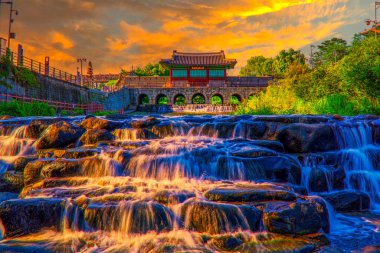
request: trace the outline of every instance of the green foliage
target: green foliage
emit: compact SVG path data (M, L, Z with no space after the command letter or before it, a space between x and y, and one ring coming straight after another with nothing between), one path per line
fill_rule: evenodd
M162 96L160 97L159 97L157 102L159 106L160 105L167 105L169 101L167 97L166 96Z
M291 48L288 51L284 50L280 51L280 52L275 58L273 64L273 68L277 77L284 77L288 71L289 67L294 63L299 62L297 63L305 65L305 56L299 50L295 50Z
M222 98L220 96L214 95L211 100L212 105L222 105L223 103Z
M56 112L54 108L50 106L46 103L35 102L31 103L25 103L17 101L13 101L9 102L1 102L0 105L0 115L6 115L19 117L32 116L55 116Z
M13 80L21 85L25 86L29 85L32 86L36 86L38 85L38 81L36 77L33 73L33 72L26 68L22 67L15 66L11 60L10 54L9 50L6 55L0 57L0 85L9 86L8 82L7 84L7 79L13 75Z
M142 105L149 104L150 103L149 98L147 95L144 95L141 99L141 103Z
M230 104L233 105L237 105L241 103L238 97L234 95L231 95L230 98Z
M114 86L117 82L119 80L109 80L105 85L109 87L110 87Z
M37 86L38 84L37 78L36 77L33 72L32 73L29 69L22 67L13 67L13 77L14 81L24 86Z
M10 57L7 56L9 55L5 55L0 57L0 85L9 86L6 81L10 76L12 72L11 66L11 62Z
M348 55L343 58L339 64L339 75L341 78L345 89L350 90L361 96L363 95L372 97L378 99L380 98L380 40L370 37L363 40L359 43L354 44L350 49Z
M291 66L305 66L305 56L299 50L297 51L291 48L287 51L283 50L274 58L266 58L263 56L256 56L251 58L247 61L247 65L242 68L240 72L240 76L274 76L280 78L284 78L287 74Z
M149 63L144 67L139 67L134 71L137 76L169 76L169 69L165 68L160 64L159 63L153 64Z
M271 58L266 58L263 56L254 56L256 57L251 57L247 62L246 66L241 68L240 73L241 76L267 76L272 75L272 71L273 59Z
M180 95L176 96L175 99L174 104L177 105L186 105L186 100L184 96Z
M311 70L301 61L295 61L295 50L283 51L275 58L274 64L276 67L277 77L285 77L285 79L276 80L263 92L237 107L237 113L262 114L337 114L346 115L369 114L380 114L380 40L376 40L373 36L361 37L356 35L352 44L348 47L346 41L336 38L322 42L314 56L318 62L315 68Z
M95 112L94 115L97 116L105 116L117 114L117 111L97 111L99 112Z
M332 38L332 39L324 41L318 47L318 51L313 54L313 62L318 65L323 63L324 64L335 63L343 58L348 52L348 48L347 43L345 40L338 38Z
M192 99L192 104L205 104L205 99L202 95L198 94L196 94Z

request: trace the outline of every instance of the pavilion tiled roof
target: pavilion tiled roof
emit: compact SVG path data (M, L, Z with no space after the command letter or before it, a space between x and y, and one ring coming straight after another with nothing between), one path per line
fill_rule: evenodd
M172 59L162 59L160 62L161 64L169 66L177 65L186 66L225 66L231 68L233 68L237 62L235 59L226 59L224 51L217 52L203 53L188 53L173 51Z

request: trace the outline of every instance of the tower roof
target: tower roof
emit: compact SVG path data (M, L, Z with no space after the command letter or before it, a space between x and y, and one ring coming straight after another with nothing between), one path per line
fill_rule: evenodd
M234 68L237 62L236 59L227 59L225 56L224 51L217 52L197 53L192 53L178 52L174 49L173 54L171 59L161 59L160 63L167 66L223 66L229 68Z

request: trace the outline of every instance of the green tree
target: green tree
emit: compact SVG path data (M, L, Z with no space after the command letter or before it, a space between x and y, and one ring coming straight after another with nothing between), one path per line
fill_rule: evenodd
M273 64L274 71L276 76L282 78L285 76L288 71L289 67L294 63L297 62L300 64L304 65L305 63L305 55L299 50L295 50L291 48L288 50L282 50L275 58Z
M343 58L348 52L348 48L347 43L344 39L336 38L332 38L332 39L324 41L318 47L318 51L314 53L313 58L314 63L317 64L331 63L335 63Z
M380 96L380 41L371 36L358 43L354 44L350 49L348 55L343 58L338 69L340 77L341 77L346 90L353 91L359 91L355 94L358 95L362 93L378 100L379 100Z
M137 68L135 71L136 75L139 76L169 76L169 71L168 69L163 67L160 63L152 64L150 63L145 66L141 68L142 67Z
M267 76L272 74L272 70L273 60L272 58L267 58L263 56L255 56L251 58L247 61L247 65L243 67L240 71L240 76Z

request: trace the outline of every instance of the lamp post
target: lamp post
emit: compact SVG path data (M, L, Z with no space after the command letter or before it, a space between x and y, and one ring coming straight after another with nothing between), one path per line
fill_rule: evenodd
M80 62L80 66L81 70L80 75L80 84L83 85L83 62L86 62L86 58L79 58L78 57L77 62Z
M365 20L365 21L367 25L371 25L371 23L374 23L373 28L374 26L374 29L376 30L379 23L377 19L377 11L380 7L380 1L375 1L375 19L373 20L369 19ZM377 40L377 32L375 31L375 37Z
M310 58L309 63L312 69L313 68L314 68L313 52L313 48L315 48L315 45L310 45Z
M8 39L8 46L7 46L10 50L10 43L11 39L15 39L15 34L11 32L11 26L13 22L12 14L15 13L15 15L18 15L18 10L14 10L13 7L13 1L0 1L0 4L9 4L10 6L9 22Z

